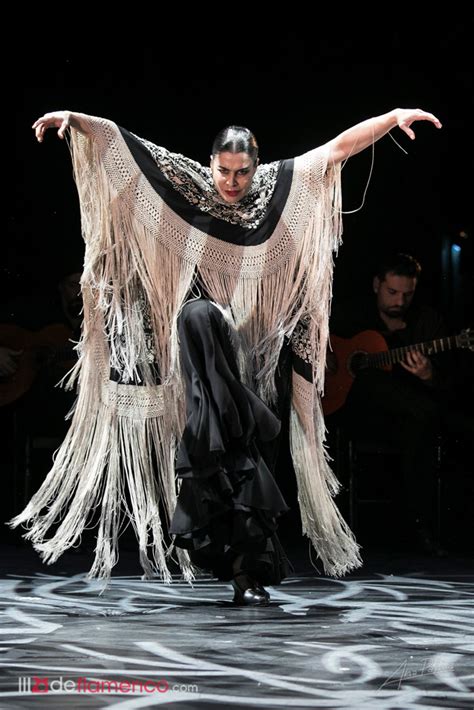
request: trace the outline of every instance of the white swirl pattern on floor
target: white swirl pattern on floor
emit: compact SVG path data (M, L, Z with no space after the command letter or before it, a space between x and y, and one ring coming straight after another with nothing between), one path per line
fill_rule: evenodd
M2 626L0 630L1 658L0 707L9 709L34 707L61 708L104 707L125 710L178 703L180 708L202 708L221 704L232 707L357 708L472 708L474 703L474 578L456 575L441 579L412 573L408 576L379 574L334 580L325 577L297 576L270 590L273 602L266 608L241 608L231 605L231 586L202 576L192 587L177 580L172 585L143 581L138 577L114 577L108 589L101 595L102 583L87 580L84 574L61 575L7 576L0 580ZM49 692L29 694L24 678L49 678ZM112 679L134 685L130 691L115 693L96 690ZM88 693L63 689L66 680L88 679ZM146 680L156 683L162 679L170 685L167 692L142 691Z

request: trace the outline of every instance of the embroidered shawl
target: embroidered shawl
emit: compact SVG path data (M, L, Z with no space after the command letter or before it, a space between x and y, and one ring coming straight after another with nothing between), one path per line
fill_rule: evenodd
M340 486L330 467L324 445L325 429L320 400L323 390L334 253L341 239L340 168L329 164L327 145L294 158L259 166L247 196L234 206L220 200L207 167L135 136L107 120L76 113L85 132L71 129L74 174L79 194L83 235L86 247L82 284L84 320L78 360L65 385L78 385L78 397L67 436L55 456L52 469L25 509L10 522L12 527L25 523L29 529L25 535L48 564L54 562L66 549L78 543L85 526L98 525L95 558L89 576L108 580L118 557L118 537L125 521L130 520L136 533L144 577L173 581L167 561L174 551L184 579L191 582L196 572L186 551L167 541L167 528L176 504L179 482L174 471L175 452L184 427L185 399L180 371L177 320L181 308L197 285L221 308L236 335L241 376L270 407L276 400L275 372L284 340L292 339L293 359L290 423L290 447L296 475L303 533L308 536L328 575L340 576L362 564L357 543L333 501ZM121 375L111 380L111 371Z

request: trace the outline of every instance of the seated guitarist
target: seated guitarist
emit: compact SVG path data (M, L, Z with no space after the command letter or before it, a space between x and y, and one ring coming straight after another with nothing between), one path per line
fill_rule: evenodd
M401 494L408 519L411 543L413 537L421 550L442 553L435 532L435 514L436 488L434 474L435 469L436 435L447 428L471 438L474 431L473 419L455 411L450 354L425 354L415 349L406 353L389 371L377 368L365 368L358 371L353 380L344 405L337 414L353 437L388 443L401 451ZM435 310L428 306L418 304L414 298L421 271L421 265L410 255L398 253L381 262L373 279L374 298L367 307L352 303L349 307L333 307L330 326L331 335L349 339L363 331L376 331L383 336L389 349L418 344L448 335L443 320ZM328 370L333 373L341 363L337 363L336 349L328 357Z

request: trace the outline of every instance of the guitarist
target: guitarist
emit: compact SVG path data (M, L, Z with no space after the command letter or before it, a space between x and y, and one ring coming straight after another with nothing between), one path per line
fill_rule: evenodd
M435 468L436 436L448 425L471 436L474 431L473 420L453 410L453 386L451 380L450 355L446 353L430 356L413 350L389 372L381 369L364 369L356 374L344 406L333 418L338 418L354 438L386 443L396 447L401 451L401 498L407 518L410 543L414 537L421 550L440 554L442 550L435 534L435 503L436 499ZM397 253L389 256L380 263L373 278L373 299L366 307L333 307L330 326L331 334L349 338L365 330L378 331L385 339L389 349L428 341L448 335L442 318L433 308L416 303L415 295L422 268L412 255ZM330 354L328 362L329 372L337 367L334 354Z

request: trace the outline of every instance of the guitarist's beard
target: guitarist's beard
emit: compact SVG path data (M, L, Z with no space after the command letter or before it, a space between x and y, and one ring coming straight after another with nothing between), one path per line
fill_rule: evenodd
M389 307L391 308L384 309L382 312L389 318L398 319L402 318L406 314L407 308L401 307Z

